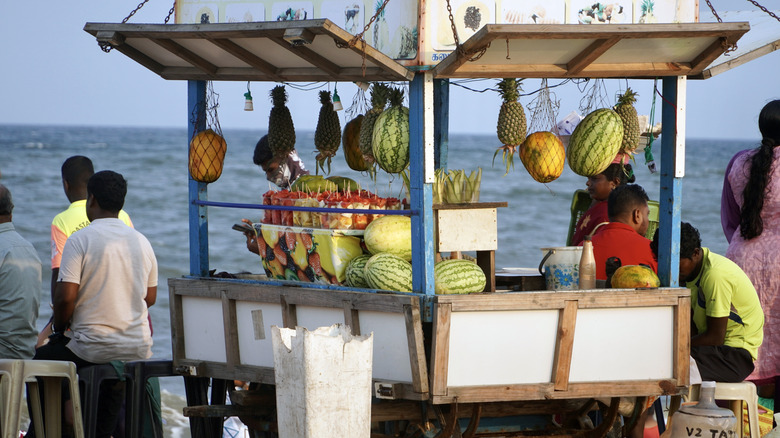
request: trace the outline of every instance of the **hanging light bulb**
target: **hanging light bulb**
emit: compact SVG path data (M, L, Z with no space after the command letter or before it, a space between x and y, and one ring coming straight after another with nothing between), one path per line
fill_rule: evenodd
M338 95L336 87L334 85L334 93L332 99L334 110L335 111L341 111L343 108L342 104Z
M249 88L249 81L247 84L247 91L248 92L244 93L245 101L244 110L247 111L253 111L253 104L251 92Z

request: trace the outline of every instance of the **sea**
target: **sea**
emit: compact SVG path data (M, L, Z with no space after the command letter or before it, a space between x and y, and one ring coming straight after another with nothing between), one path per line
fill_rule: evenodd
M91 157L96 170L111 170L121 173L128 182L128 192L124 208L132 218L135 228L149 239L157 256L159 267L158 300L150 310L154 326L153 358L171 358L171 335L167 280L189 274L188 210L187 129L68 126L0 125L0 182L11 190L14 203L13 222L18 232L35 246L43 263L43 277L38 325L42 329L52 313L49 307L50 251L50 225L53 217L69 205L63 190L60 171L62 162L73 154ZM483 168L480 201L505 201L509 206L498 209L498 247L495 257L497 267L537 267L543 255L542 247L564 246L570 219L570 207L574 190L585 188L585 178L575 174L566 166L562 175L555 181L545 184L534 181L516 155L513 168L507 173L500 154L494 159L494 153L500 145L495 135L450 134L447 168L470 171ZM686 138L685 176L682 185L683 198L682 219L699 228L704 246L718 253L724 254L728 246L720 225L720 199L725 166L736 151L759 146L759 139L718 140ZM223 172L220 179L208 186L208 199L214 201L259 204L269 185L262 170L251 162L254 146L264 132L256 130L223 129L228 148ZM210 208L208 212L210 253L209 266L217 271L263 273L259 257L246 251L244 236L230 228L244 217L258 222L263 212L252 209ZM182 415L182 407L186 405L182 378L162 378L165 437L189 436L188 420ZM364 188L383 196L404 197L403 182L380 171L375 182L367 175L351 171L341 150L331 163L330 175L346 176L358 180ZM650 173L641 154L632 162L638 184L644 187L651 199L659 199L660 178L658 173ZM297 131L296 149L310 171L315 172L313 132ZM652 146L656 163L660 166L660 141Z

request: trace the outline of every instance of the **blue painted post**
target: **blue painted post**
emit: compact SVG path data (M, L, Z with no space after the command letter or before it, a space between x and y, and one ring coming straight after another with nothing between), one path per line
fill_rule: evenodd
M434 166L437 169L447 169L448 147L449 106L449 79L436 79L433 81L434 91Z
M189 237L190 259L190 275L194 276L207 277L209 268L208 257L208 230L207 207L194 204L195 200L207 200L207 184L198 182L192 179L188 170L189 188ZM189 80L188 85L188 132L190 141L195 133L205 129L206 121L205 112L206 82Z
M412 250L413 288L415 292L431 295L435 293L433 276L434 254L434 221L432 205L433 138L426 146L426 123L432 132L433 125L432 105L426 121L426 100L432 104L433 94L432 74L425 72L416 74L410 86L410 110L409 114L410 130L410 197L411 209L417 213L412 216Z
M664 99L662 104L661 173L659 228L659 263L658 267L661 284L665 286L675 287L679 286L680 223L681 219L682 191L682 178L684 174L685 134L684 125L685 87L685 77L664 77L662 86Z

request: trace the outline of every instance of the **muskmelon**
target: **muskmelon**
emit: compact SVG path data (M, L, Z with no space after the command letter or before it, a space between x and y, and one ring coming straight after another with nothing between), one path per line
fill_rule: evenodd
M367 248L371 254L386 253L390 253L398 256L407 261L411 261L412 254L411 243L411 219L405 216L387 215L374 220L366 227L364 234L364 241Z
M655 288L660 287L660 281L657 275L650 267L643 265L629 265L618 268L612 276L611 283L611 288Z

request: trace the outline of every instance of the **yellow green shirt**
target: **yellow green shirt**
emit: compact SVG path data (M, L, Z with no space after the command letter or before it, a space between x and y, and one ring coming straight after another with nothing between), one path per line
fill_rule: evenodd
M757 293L749 278L738 265L725 257L711 252L708 248L702 248L703 252L702 268L697 278L686 284L691 291L691 303L694 323L699 333L705 332L707 328L706 320L707 316L716 318L729 317L726 330L724 345L749 351L754 361L757 357L757 351L763 340L764 316Z
M51 252L52 250L51 265L52 269L59 268L60 266L63 248L68 237L75 232L87 226L90 222L87 217L86 210L86 199L72 202L68 209L56 215L52 222L51 229ZM119 219L129 226L133 227L132 221L124 210L120 210Z

